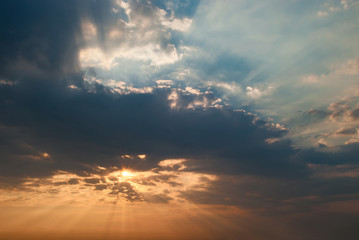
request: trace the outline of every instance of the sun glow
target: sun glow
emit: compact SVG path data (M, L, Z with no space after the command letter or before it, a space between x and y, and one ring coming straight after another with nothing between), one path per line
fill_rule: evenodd
M134 175L133 173L127 170L121 172L122 177L130 177Z

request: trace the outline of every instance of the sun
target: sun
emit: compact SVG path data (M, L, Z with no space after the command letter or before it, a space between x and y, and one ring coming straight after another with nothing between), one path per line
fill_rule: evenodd
M130 172L131 171L126 170L121 172L122 177L129 177L134 175Z

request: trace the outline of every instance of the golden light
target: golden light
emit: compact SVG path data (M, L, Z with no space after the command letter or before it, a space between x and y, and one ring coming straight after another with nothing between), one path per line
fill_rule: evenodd
M121 172L122 177L130 177L134 175L134 174L127 170Z
M97 166L96 173L90 176L81 176L63 171L59 171L57 175L44 179L30 177L24 185L25 189L34 189L30 193L22 190L14 191L0 189L0 196L5 198L0 200L0 239L29 239L25 235L30 235L37 239L45 239L40 237L36 238L36 234L40 234L44 231L50 232L55 237L50 239L60 239L60 235L67 239L98 239L97 235L107 239L116 239L119 234L126 239L157 239L156 236L161 235L165 239L172 239L173 231L179 223L185 231L175 233L176 239L186 238L181 235L190 232L196 236L192 239L198 239L197 235L204 234L208 226L203 224L209 217L219 225L222 219L217 216L219 211L224 211L222 205L218 211L216 205L205 208L179 197L179 193L186 191L206 191L215 176L178 170L178 166L186 163L184 159L171 159L160 163L165 166L174 166L161 171L155 169L140 171L124 167L112 172L107 172L108 168ZM10 229L11 234L20 234L18 238L3 237L2 229ZM20 218L16 215L24 209L28 209ZM198 222L189 221L185 219L194 217L195 214ZM149 226L148 222L152 220L155 215L154 225ZM87 179L98 180L93 182L86 182ZM9 215L14 221L8 221ZM229 215L234 211L229 209ZM55 216L56 221L50 221ZM210 238L206 235L205 240Z

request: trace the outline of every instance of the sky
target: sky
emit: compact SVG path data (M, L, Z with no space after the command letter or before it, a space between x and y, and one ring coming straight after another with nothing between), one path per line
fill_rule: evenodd
M0 2L0 239L224 239L269 240L273 239L316 240L357 239L359 216L359 0L265 0L73 0L13 0Z

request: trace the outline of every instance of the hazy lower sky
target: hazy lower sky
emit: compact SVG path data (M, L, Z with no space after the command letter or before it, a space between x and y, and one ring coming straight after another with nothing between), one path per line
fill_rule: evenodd
M0 7L0 239L169 239L318 240L357 239L359 234L359 101L359 0L269 0L72 0L3 0Z

